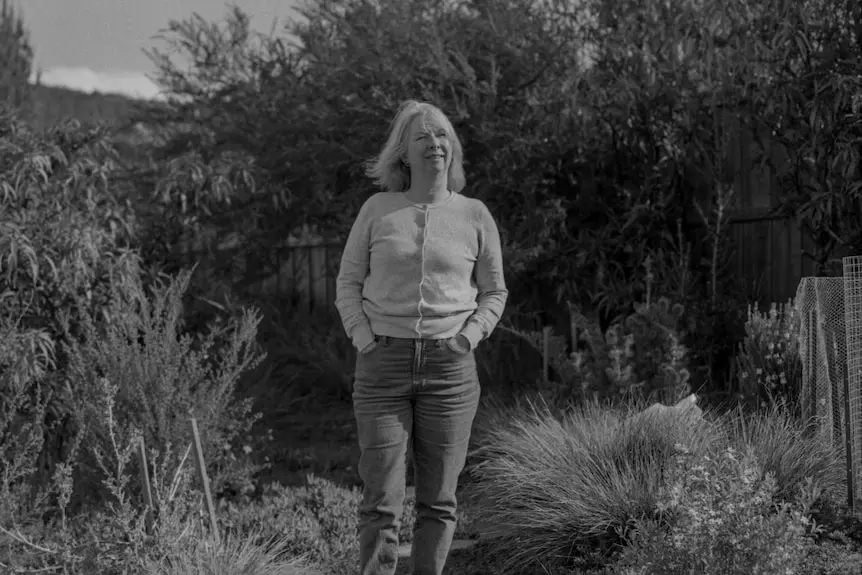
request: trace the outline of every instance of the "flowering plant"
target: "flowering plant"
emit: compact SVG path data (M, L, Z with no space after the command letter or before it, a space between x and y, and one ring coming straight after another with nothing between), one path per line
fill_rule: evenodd
M796 406L801 387L802 365L799 353L799 315L791 301L779 306L773 303L767 313L761 312L756 304L748 307L748 316L745 326L745 337L739 348L736 360L739 371L740 392L744 398L759 405L767 403Z
M630 538L631 545L622 553L615 570L626 575L673 573L736 574L796 573L812 542L806 535L817 530L809 518L811 505L819 496L819 490L813 482L804 484L794 504L774 504L776 483L771 474L764 474L754 455L729 448L715 455L697 458L684 448L678 446L675 464L669 471L666 492L659 505L658 520L639 522Z

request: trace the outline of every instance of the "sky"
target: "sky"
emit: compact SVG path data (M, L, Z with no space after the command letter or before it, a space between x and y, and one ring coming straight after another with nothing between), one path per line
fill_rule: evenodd
M172 20L184 20L196 12L209 22L223 22L230 5L224 0L13 0L30 33L30 41L35 53L34 69L42 69L42 84L62 86L89 92L119 93L142 98L158 98L158 88L151 79L155 68L142 50L167 46L152 38ZM278 32L288 18L299 18L293 9L299 0L237 0L237 4L250 16L253 28L268 34L275 20Z

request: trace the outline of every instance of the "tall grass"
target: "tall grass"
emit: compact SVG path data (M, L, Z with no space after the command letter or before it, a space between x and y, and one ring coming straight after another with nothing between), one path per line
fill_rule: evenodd
M289 547L289 540L284 537L276 537L260 542L261 534L260 530L253 530L243 533L228 532L218 545L210 539L205 538L197 539L194 545L184 548L182 552L149 564L147 571L149 575L329 575L308 565L303 557L294 557Z
M481 500L495 502L480 511L480 520L492 541L493 552L505 557L506 569L555 568L568 566L579 551L610 551L623 543L630 527L638 520L654 515L661 493L665 471L673 459L676 446L681 445L695 453L706 453L712 446L724 442L721 428L701 419L686 417L631 417L639 411L635 406L608 407L591 402L560 418L555 418L545 406L531 401L527 410L508 425L480 431L486 441L484 454L488 457L476 471L480 481L478 488Z
M799 422L787 408L774 405L768 408L751 413L738 409L730 413L724 420L732 443L742 451L751 450L765 473L772 473L776 482L776 497L785 502L792 501L798 494L798 487L810 478L816 482L825 495L835 498L846 492L845 478L840 449L830 441L829 437L819 432L812 422Z

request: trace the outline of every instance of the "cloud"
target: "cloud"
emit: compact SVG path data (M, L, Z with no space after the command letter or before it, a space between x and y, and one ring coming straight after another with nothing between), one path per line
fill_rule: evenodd
M137 98L148 99L159 99L159 87L142 72L126 71L97 71L83 67L57 67L42 71L41 83L50 86L58 86L90 93L95 92L121 94Z

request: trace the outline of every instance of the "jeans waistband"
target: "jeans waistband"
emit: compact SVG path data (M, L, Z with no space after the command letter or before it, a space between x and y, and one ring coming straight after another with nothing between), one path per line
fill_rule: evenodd
M390 336L376 335L374 340L377 342L384 345L389 345L394 343L407 344L414 344L417 342L422 342L428 345L434 345L440 347L444 346L447 340L438 338L437 339L429 338L399 338Z

